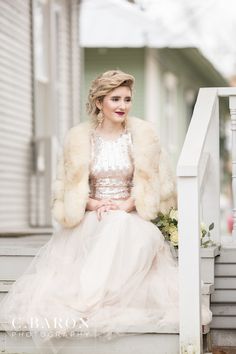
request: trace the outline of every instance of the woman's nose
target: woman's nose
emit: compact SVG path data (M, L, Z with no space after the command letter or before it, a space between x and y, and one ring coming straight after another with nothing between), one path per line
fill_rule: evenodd
M126 102L122 100L120 102L120 107L121 109L125 109L126 107Z

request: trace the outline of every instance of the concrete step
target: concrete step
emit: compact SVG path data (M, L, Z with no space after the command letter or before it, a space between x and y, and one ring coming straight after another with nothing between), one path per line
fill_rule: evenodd
M232 303L236 302L236 289L223 289L219 290L215 290L215 291L211 296L211 303Z
M236 277L230 276L232 277L227 276L229 277L221 276L223 277L215 277L215 285L214 283L215 289L236 289Z
M210 327L216 329L236 329L236 316L213 316L213 317Z
M234 303L227 303L223 304L221 303L217 303L211 304L211 308L213 315L214 317L214 315L231 316L236 316L236 302Z
M215 276L231 276L236 277L236 263L216 263L215 266Z

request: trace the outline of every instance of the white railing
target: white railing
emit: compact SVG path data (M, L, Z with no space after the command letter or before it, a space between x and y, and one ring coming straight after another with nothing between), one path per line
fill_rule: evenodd
M199 93L191 121L177 166L178 189L179 241L179 277L180 299L180 354L193 353L197 354L202 353L201 299L200 248L200 222L203 221L207 224L214 222L215 226L212 235L216 243L220 241L220 174L219 151L219 96L228 96L230 101L230 109L232 121L232 148L233 172L232 181L234 200L234 208L233 212L234 220L234 225L233 238L236 237L236 158L236 88L202 88Z

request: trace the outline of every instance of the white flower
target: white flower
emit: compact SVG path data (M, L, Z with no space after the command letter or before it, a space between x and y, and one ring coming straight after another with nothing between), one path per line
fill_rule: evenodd
M207 231L207 228L204 222L201 222L200 227L201 227L201 231Z
M175 219L177 222L178 218L178 211L174 209L171 209L170 214L169 215L171 219Z
M172 226L173 227L170 227L169 231L170 235L170 239L171 243L175 246L178 246L178 231L176 227Z

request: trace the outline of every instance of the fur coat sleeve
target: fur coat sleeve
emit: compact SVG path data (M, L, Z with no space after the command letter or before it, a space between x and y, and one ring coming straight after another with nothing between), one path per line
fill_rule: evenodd
M63 152L59 159L57 167L56 179L53 184L52 203L52 212L53 216L57 222L66 227L73 227L79 224L84 215L89 193L89 185L88 180L89 176L90 142L89 137L90 125L86 122L70 129L65 138Z
M161 145L158 136L154 127L151 123L135 118L133 118L129 123L133 138L134 152L134 166L135 164L132 194L135 200L136 209L140 216L147 220L151 220L156 218L158 212L167 213L171 207L175 208L177 204L176 181L174 174L170 166L168 154Z

